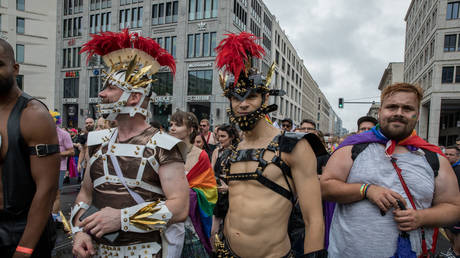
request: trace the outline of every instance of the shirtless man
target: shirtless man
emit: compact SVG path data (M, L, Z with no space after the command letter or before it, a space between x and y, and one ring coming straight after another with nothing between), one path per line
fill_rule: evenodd
M57 190L60 163L58 139L54 122L45 105L22 92L18 87L15 79L19 71L19 65L15 63L13 48L5 41L0 38L0 174L1 178L0 185L0 257L50 257L53 246L54 226L51 219L51 209Z
M259 74L250 73L247 57L241 57L231 51L228 43L243 42L237 49L244 48L251 57L262 57L263 49L255 43L255 36L244 32L239 35L230 35L219 44L217 60L219 69L226 65L226 71L232 73L235 79L226 81L220 78L224 94L229 98L231 107L229 111L230 121L237 124L244 133L243 141L235 148L224 171L227 173L229 206L224 223L223 237L216 241L216 249L218 257L294 257L290 244L287 228L292 206L298 199L307 228L304 246L305 257L323 257L327 255L323 245L324 231L319 183L316 173L316 162L315 153L319 154L325 151L317 137L313 134L284 133L269 124L264 118L265 114L277 109L276 105L267 105L269 95L275 95L279 91L270 91L268 87L274 67L270 70L266 80ZM234 60L239 58L245 63L246 71L231 70L232 65L224 60ZM256 52L250 52L255 49L261 49Z

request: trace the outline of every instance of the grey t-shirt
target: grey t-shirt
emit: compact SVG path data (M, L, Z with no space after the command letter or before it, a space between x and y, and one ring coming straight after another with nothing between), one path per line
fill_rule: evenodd
M334 212L330 231L329 257L351 258L362 257L389 257L395 254L399 232L396 222L393 218L392 210L388 211L385 216L381 216L379 208L367 200L363 200L348 204L338 204ZM404 197L408 208L412 208L390 159L384 155L384 146L373 142L355 159L346 183L365 183L382 186L391 189ZM397 159L397 164L402 170L402 175L410 191L414 198L417 209L422 209L431 207L434 194L434 174L422 151L392 155ZM421 230L409 231L412 249L416 254L421 254ZM431 228L425 228L425 234L428 247L431 247L433 231Z

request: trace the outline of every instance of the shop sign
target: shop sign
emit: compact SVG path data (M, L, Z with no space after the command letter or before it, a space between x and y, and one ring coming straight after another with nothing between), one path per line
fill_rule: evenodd
M92 104L99 103L99 98L89 98L89 103Z
M78 99L76 98L64 98L63 100L63 104L69 104L78 103Z
M154 98L154 102L156 103L163 102L168 103L172 102L173 98L173 96L157 96L155 97Z
M79 71L68 71L66 72L65 73L65 77L68 78L75 78L79 77Z
M192 63L188 65L188 68L197 68L212 67L213 65L213 63L211 62L207 62L209 63Z
M211 95L195 95L191 96L187 96L187 102L209 102L211 99Z

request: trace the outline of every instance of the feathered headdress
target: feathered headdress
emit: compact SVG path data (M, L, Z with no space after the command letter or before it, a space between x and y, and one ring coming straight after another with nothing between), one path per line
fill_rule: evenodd
M235 77L235 81L234 85L236 85L238 81L240 74L244 68L245 75L247 76L250 68L251 62L251 57L261 58L266 54L262 46L258 45L256 42L257 38L252 34L246 32L242 32L238 35L234 34L224 34L228 37L221 41L217 48L216 47L217 56L216 60L217 62L216 66L221 70L225 65L224 73L230 73Z
M250 74L252 58L262 58L265 54L263 47L256 43L257 37L252 34L246 32L242 32L239 34L225 34L227 37L221 41L216 50L217 54L216 63L217 68L223 70L223 74L220 77L220 83L225 95L229 96L230 92L235 92L239 95L243 96L243 95L247 96L249 89L257 89L269 92L268 87L270 83L272 74L275 67L273 63L269 71L266 78L259 75ZM229 74L234 76L233 82L227 82L226 78Z
M92 34L92 39L84 45L80 53L88 52L87 62L95 54L102 56L104 63L111 68L111 73L121 70L126 70L126 80L131 79L139 79L144 75L156 73L162 65L169 67L172 73L175 74L176 68L174 58L154 40L150 38L141 37L136 33L129 33L128 28L119 33L109 32L103 32L99 34ZM131 73L136 72L135 75Z

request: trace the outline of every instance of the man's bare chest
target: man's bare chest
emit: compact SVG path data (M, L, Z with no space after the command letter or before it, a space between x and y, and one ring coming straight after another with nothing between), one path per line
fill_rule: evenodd
M8 129L7 131L8 120L10 113L11 109L9 108L0 108L0 164L2 164L3 163L6 156L6 153L8 149Z

